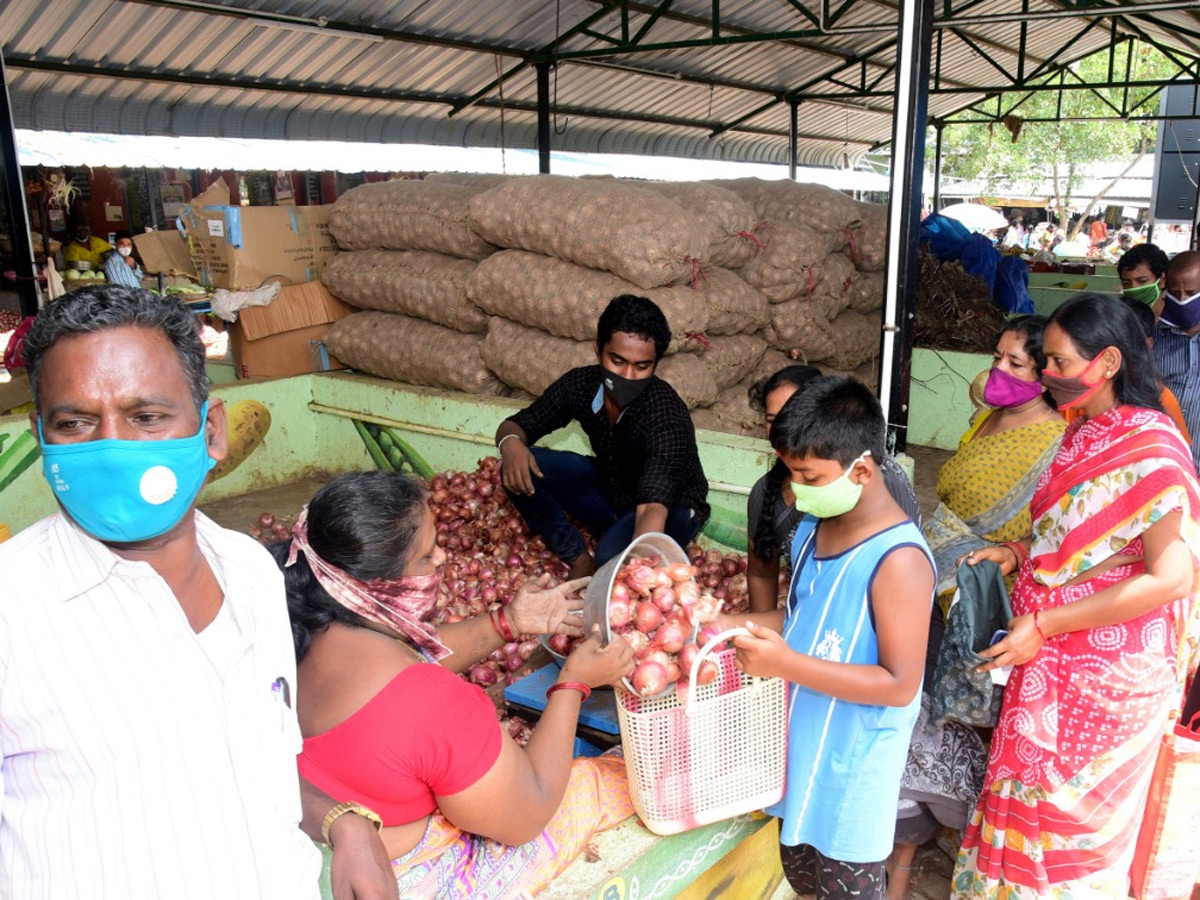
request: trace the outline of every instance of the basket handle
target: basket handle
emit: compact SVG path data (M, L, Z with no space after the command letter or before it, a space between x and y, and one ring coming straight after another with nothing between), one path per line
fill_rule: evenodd
M711 654L715 646L733 637L751 634L747 628L737 627L719 633L704 645L697 654L692 664L689 676L688 697L685 707L685 711L688 716L692 715L694 697L699 667L706 657Z

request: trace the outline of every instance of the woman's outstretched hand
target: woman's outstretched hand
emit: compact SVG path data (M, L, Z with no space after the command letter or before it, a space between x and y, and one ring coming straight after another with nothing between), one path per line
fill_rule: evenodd
M633 650L622 636L615 634L606 646L601 646L600 626L594 623L590 637L573 650L563 666L560 679L579 681L591 687L614 684L633 670Z
M564 582L554 587L548 587L551 577L548 573L525 582L518 590L513 600L506 609L506 614L516 634L551 634L558 633L574 636L583 635L583 600L582 591L590 581L590 576Z

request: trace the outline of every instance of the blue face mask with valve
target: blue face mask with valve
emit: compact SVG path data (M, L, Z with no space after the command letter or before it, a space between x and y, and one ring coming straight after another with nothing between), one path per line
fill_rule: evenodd
M208 405L206 401L200 412L200 427L196 434L186 438L159 440L134 440L108 439L62 444L45 443L40 417L38 421L38 436L43 459L43 473L66 512L87 533L106 543L132 543L160 536L175 526L188 512L215 460L209 456L205 436Z

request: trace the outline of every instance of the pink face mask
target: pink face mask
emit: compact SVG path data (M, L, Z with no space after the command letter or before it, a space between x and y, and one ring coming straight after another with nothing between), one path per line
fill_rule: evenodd
M990 370L984 389L984 399L987 404L996 408L1010 408L1017 407L1029 402L1042 394L1044 388L1040 381L1029 382L1018 378L998 367L994 367Z
M330 564L314 551L308 541L306 508L293 526L293 539L286 565L293 565L299 552L303 552L316 579L334 600L365 619L402 634L436 661L450 654L450 649L441 643L435 628L426 622L436 612L438 592L442 581L441 568L429 575L363 581Z

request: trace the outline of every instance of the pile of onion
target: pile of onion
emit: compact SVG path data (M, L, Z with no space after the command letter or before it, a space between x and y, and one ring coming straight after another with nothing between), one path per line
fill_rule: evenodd
M524 581L550 572L552 585L564 580L567 567L548 550L540 537L533 535L501 487L499 458L486 456L473 473L446 471L434 477L429 486L429 507L434 516L438 544L447 554L434 624L452 623L485 614L490 610L509 604ZM526 673L525 665L540 645L530 636L520 636L517 642L510 642L467 670L467 678L482 687L511 683Z
M262 544L267 545L291 538L291 528L286 517L278 516L269 511L264 511L250 527L248 533Z
M615 575L608 605L609 623L612 631L623 636L632 647L635 665L627 681L643 697L657 696L672 687L686 688L692 665L701 645L717 633L713 624L722 610L720 602L712 593L703 592L696 579L697 567L687 564L667 564L660 556L630 558ZM706 658L699 666L696 683L703 685L715 681L719 673L715 661Z
M508 604L524 581L550 572L552 585L566 578L566 567L527 526L501 487L499 458L484 457L474 472L445 471L430 481L428 504L435 518L438 544L447 554L434 624L458 622ZM745 555L703 549L693 543L687 549L691 562L689 578L699 590L717 600L722 612L744 612L748 605ZM466 677L482 686L509 684L525 673L525 665L539 646L530 636L520 636L469 669ZM264 511L247 531L265 545L290 538L290 518ZM580 640L554 634L548 641L554 652L566 657ZM612 630L628 635L636 630L630 610L630 623ZM676 658L672 661L686 683L688 671ZM642 612L643 626L653 621L653 613ZM671 610L659 610L664 621ZM639 645L642 639L634 636L632 642ZM674 627L666 635L674 638Z

